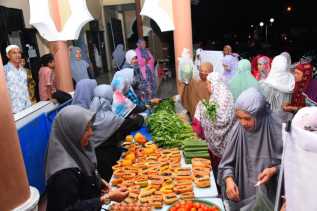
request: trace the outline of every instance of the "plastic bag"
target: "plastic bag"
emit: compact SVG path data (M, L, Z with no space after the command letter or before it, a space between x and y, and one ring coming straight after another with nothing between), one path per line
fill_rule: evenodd
M194 80L199 80L200 78L199 74L200 66L202 62L201 54L203 53L203 50L200 48L196 50L195 60L194 62L193 77Z
M183 49L182 55L179 59L179 65L178 69L179 75L179 80L186 84L190 84L189 83L192 79L193 75L193 71L194 67L193 61L190 53L188 49L184 48L186 49Z
M113 98L112 111L119 116L123 118L126 118L132 111L136 106L135 104L134 104L126 97L119 91L115 91L114 94Z

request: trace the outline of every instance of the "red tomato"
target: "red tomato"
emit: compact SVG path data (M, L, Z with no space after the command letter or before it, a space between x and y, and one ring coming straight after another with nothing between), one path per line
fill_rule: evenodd
M197 211L197 209L195 208L191 208L191 211Z
M177 203L174 207L178 209L179 208L181 207L181 204L179 203Z
M190 210L192 208L192 204L187 203L185 206L186 210Z
M177 211L179 210L175 207L173 207L173 209L172 207L170 211Z
M194 208L200 208L200 204L199 203L195 203L193 204Z

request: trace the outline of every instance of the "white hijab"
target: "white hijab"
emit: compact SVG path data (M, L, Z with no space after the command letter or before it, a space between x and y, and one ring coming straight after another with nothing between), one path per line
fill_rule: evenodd
M279 55L274 58L272 62L271 69L269 73L267 78L264 81L265 84L276 89L281 92L287 93L291 93L293 90L295 86L295 79L293 75L289 72L288 62L285 56Z

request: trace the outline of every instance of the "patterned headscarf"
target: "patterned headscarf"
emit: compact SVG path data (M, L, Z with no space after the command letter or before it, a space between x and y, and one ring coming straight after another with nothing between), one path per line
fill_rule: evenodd
M270 71L271 67L271 59L269 57L265 56L261 56L259 59L258 57L257 64L261 64L264 65L264 71L260 72L260 71L259 69L257 74L256 72L255 78L258 80L262 80L266 79Z
M304 95L306 98L308 103L312 104L316 106L317 106L317 91L316 93L317 87L317 81L316 79L312 79L314 80L311 80L307 88L304 93Z
M207 80L210 81L212 88L212 92L210 98L210 102L216 103L217 109L216 119L213 123L207 116L205 108L201 101L198 103L197 108L195 114L195 119L199 120L203 129L205 137L208 143L209 147L213 154L220 158L221 158L223 152L227 143L226 143L224 138L231 128L233 124L234 116L234 104L233 97L230 91L227 86L224 82L220 74L216 72L211 72L208 76Z
M313 69L311 64L298 64L295 69L299 70L303 73L303 77L302 81L298 82L295 83L295 86L294 91L292 95L292 99L291 104L293 106L300 107L304 107L305 105L305 97L303 94L303 93L307 88L309 84L312 79L312 73ZM317 91L316 89L315 91Z

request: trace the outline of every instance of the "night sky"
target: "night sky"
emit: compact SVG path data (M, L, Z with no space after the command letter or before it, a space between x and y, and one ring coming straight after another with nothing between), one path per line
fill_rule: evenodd
M223 43L236 41L247 42L250 35L254 36L254 30L258 30L262 36L262 41L264 41L264 31L265 27L260 28L258 24L262 21L268 23L269 27L269 41L275 45L280 44L281 34L286 34L288 39L295 48L303 48L303 50L314 47L316 47L317 31L317 10L312 4L311 0L283 0L247 1L241 0L237 1L219 0L200 0L199 5L192 5L192 14L193 36L194 42L205 42L215 40ZM274 18L275 22L271 25L269 23L270 18ZM287 12L287 6L291 6L292 12ZM255 27L251 28L252 23Z

